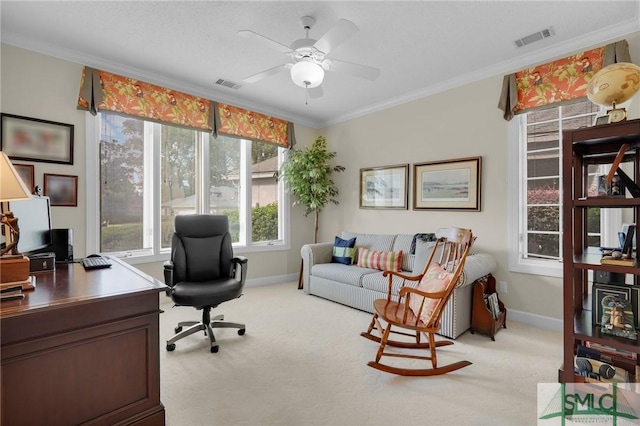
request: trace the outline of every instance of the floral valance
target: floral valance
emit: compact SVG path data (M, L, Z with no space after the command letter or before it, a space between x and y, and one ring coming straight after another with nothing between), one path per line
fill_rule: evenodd
M285 147L291 147L295 142L293 124L286 121L226 104L220 104L206 99L137 80L84 66L81 81L77 108L89 111L94 115L99 111L110 111L154 121L202 130L225 135L276 144Z
M219 134L253 140L264 141L276 144L285 147L291 147L294 143L292 124L286 121L226 104L214 102L213 106L215 117L215 134Z
M95 115L99 110L116 112L146 119L198 129L211 131L212 127L210 121L210 101L205 99L119 75L84 67L81 82L80 94L78 100L78 109L88 110Z
M535 108L540 108L585 97L588 83L595 73L605 66L618 62L630 62L630 56L626 39L615 43L582 52L551 62L526 69L504 77L503 86L498 107L503 110L505 119L509 120L516 114L525 112Z

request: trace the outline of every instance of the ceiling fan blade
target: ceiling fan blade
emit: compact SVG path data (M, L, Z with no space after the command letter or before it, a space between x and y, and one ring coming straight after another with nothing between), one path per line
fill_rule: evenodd
M309 97L313 99L315 99L319 98L323 96L323 91L322 86L316 86L318 87L308 89Z
M327 62L328 66L328 70L338 72L349 74L370 80L376 80L380 75L380 69L363 65L337 60L331 60Z
M291 53L291 48L283 44L271 39L249 30L238 30L238 36L245 39L251 39L256 40L271 48L275 49L283 53Z
M288 63L287 64L283 64L263 71L259 73L249 76L243 79L243 82L248 83L254 83L261 80L265 78L276 74L282 71L289 69L292 65Z
M315 48L327 54L359 31L356 25L350 21L345 19L341 19L330 29L319 39L318 39L314 45Z

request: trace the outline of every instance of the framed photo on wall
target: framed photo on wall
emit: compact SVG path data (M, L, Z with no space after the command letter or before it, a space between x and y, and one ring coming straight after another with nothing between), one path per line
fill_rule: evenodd
M364 168L360 169L360 208L365 209L402 209L406 210L408 207L408 192L407 188L409 169L409 164L368 168Z
M413 205L414 210L456 210L481 211L481 157L466 158L437 161L414 164L414 190Z
M32 165L16 164L12 164L29 190L33 194L35 186L35 179L34 166Z
M44 174L44 195L49 197L50 199L51 206L77 206L78 176L54 174Z
M73 164L73 153L74 125L2 113L0 119L1 136L0 141L0 150L4 151L11 159L64 164Z

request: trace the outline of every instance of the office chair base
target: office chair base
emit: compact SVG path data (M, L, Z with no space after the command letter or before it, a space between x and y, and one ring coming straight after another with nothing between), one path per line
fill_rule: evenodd
M212 329L215 328L238 328L238 335L243 336L247 330L245 324L227 322L223 322L224 316L220 314L212 318L214 319L208 322L209 314L205 308L202 322L194 321L190 321L180 322L174 330L176 333L173 337L166 342L166 350L171 351L175 350L175 342L182 338L203 330L210 340L210 353L218 353L219 347ZM183 327L189 327L184 330Z

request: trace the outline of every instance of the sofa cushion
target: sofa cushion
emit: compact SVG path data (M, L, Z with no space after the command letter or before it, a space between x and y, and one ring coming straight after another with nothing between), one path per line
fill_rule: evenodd
M414 236L410 234L398 234L393 242L392 251L403 251L402 261L402 265L401 269L404 271L412 271L413 266L413 262L414 256L411 256L409 252L410 252L411 242Z
M402 251L395 252L391 251L380 251L370 250L366 248L360 247L358 249L358 256L357 265L360 267L383 270L389 270L398 272L401 271L402 259Z
M436 263L432 263L416 288L425 292L433 293L445 290L453 275L454 274L449 272ZM435 309L441 299L435 299L414 294L411 294L410 307L416 316L420 313L420 318L425 324L429 324ZM420 312L420 308L424 299L424 305Z
M355 247L356 237L346 240L336 236L334 242L332 257L332 263L341 263L347 265L352 264L355 257Z
M424 269L436 243L435 241L425 241L420 239L416 241L415 256L413 267L413 271L414 275L418 275L423 273ZM437 261L437 258L433 259Z
M364 275L363 274L361 282L363 288L379 292L386 295L388 291L388 283L389 277L384 277L382 271L376 271L376 273ZM395 275L393 275L392 288L392 294L397 295L401 286L403 285L416 287L415 286L419 283L410 281L406 281Z
M313 265L311 269L311 275L321 278L360 287L362 286L361 281L363 276L379 272L378 270L367 268L363 268L353 265L346 265L338 263L325 263Z

